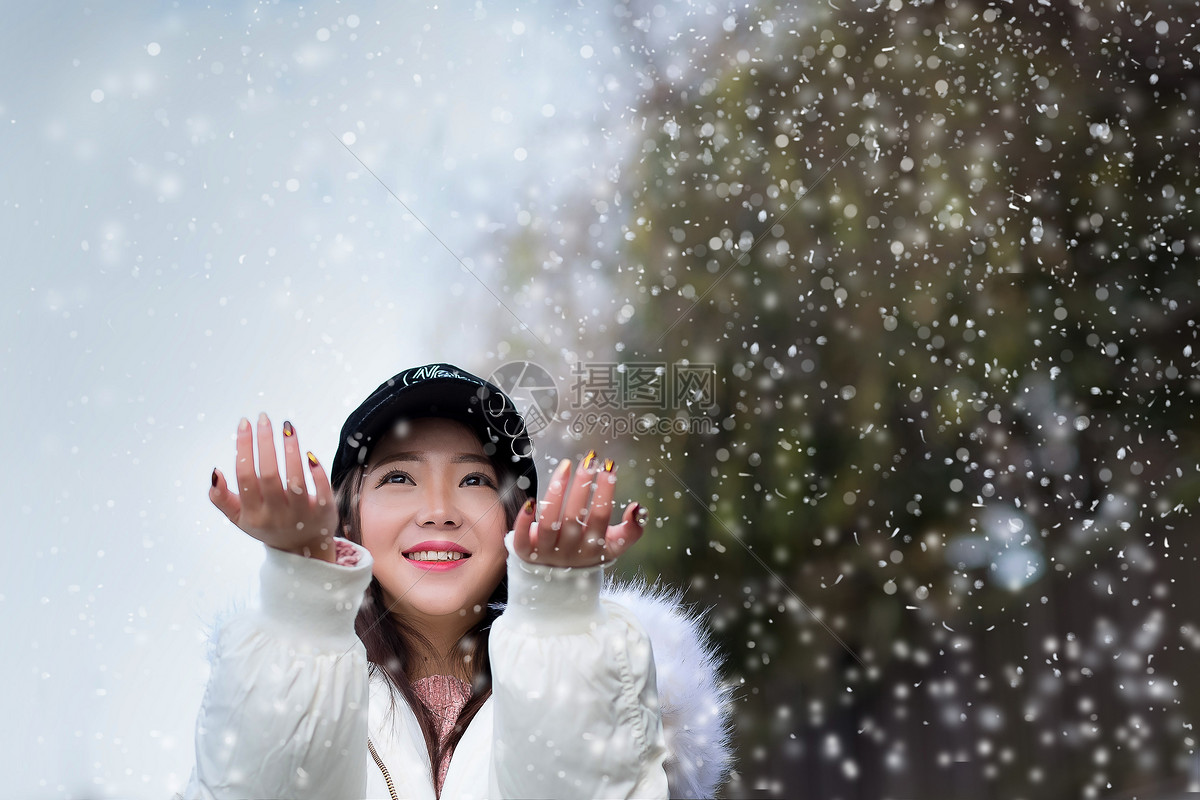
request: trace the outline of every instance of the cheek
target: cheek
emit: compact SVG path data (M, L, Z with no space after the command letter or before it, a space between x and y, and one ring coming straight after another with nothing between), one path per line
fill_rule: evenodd
M504 538L505 532L498 530L495 535L490 537L486 543L481 543L485 549L485 553L480 553L487 559L491 582L498 583L506 572L508 552L504 544Z
M480 492L476 491L468 495L464 495L460 507L468 519L474 521L474 525L480 530L493 531L499 530L501 539L507 531L504 508L497 495L490 492Z
M363 546L370 550L382 544L386 544L388 532L396 530L395 520L396 514L394 509L388 509L364 500L360 507L359 517L360 531Z
M486 537L486 541L489 547L495 549L503 560L507 552L504 544L504 540L508 530L503 510L498 511L500 512L489 516L486 522L488 533Z
M504 545L504 538L508 530L503 507L493 497L481 502L471 511L470 519L474 521L466 523L473 529L475 543L474 548L491 561L506 559L507 551Z
M496 539L488 543L484 552L479 552L475 554L485 560L486 568L482 571L477 590L480 599L488 597L504 578L507 568L507 550L504 546L502 535Z

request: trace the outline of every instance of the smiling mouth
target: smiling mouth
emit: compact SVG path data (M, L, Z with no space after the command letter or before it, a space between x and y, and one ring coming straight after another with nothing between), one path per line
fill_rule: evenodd
M469 554L451 551L414 551L403 555L408 560L423 562L433 562L456 561L463 560L470 557Z

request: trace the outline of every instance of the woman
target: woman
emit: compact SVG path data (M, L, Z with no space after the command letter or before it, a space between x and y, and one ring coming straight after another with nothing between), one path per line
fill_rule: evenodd
M636 503L624 507L619 524L609 526L617 471L610 460L600 465L591 452L572 476L570 461L561 461L540 504L532 452L521 416L500 389L454 366L437 364L404 371L380 386L346 421L329 476L310 452L307 457L316 494L308 494L296 431L284 423L284 477L276 462L271 425L265 414L259 418L257 471L251 426L243 419L237 434L236 493L215 469L209 497L236 526L268 545L262 573L262 609L232 618L216 637L213 672L197 724L197 762L185 797L437 798L710 796L728 765L726 696L698 623L674 608L675 597L629 590L602 593L602 566L627 550L644 534L645 516Z

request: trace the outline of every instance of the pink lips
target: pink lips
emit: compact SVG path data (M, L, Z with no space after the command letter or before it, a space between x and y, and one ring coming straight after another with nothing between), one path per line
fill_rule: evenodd
M407 563L419 569L427 571L447 571L463 565L468 559L470 552L456 543L442 540L422 541L402 552L406 556ZM407 558L410 553L423 551L455 552L464 554L464 558L456 560L436 561L429 562L412 560Z

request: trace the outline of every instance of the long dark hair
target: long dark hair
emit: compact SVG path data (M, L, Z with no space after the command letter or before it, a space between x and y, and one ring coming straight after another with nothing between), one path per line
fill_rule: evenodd
M508 586L506 573L489 598L480 620L457 641L455 649L462 654L471 671L472 695L460 712L444 746L439 746L436 723L432 714L419 699L407 674L413 654L431 651L433 646L412 624L398 615L391 614L380 582L373 576L355 622L356 632L365 647L371 674L382 673L392 688L392 712L397 694L404 698L419 722L430 758L431 774L435 784L438 766L444 753L453 751L472 719L490 695L492 684L488 645L491 626L507 602ZM351 471L334 491L343 537L362 545L360 501L366 470L366 465ZM490 459L499 479L500 502L504 510L506 529L510 530L527 496L517 485L517 473L512 463L495 454Z

